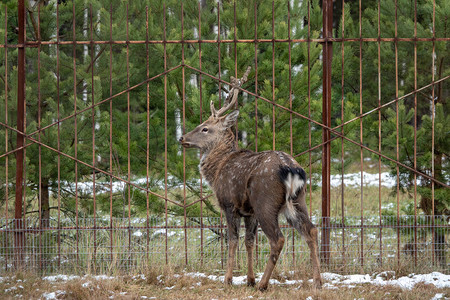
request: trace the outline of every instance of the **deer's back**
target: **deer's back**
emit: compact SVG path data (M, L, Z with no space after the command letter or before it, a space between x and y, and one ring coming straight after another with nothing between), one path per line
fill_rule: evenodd
M285 202L285 185L280 177L283 171L287 168L300 168L299 164L290 156L284 152L274 151L255 152L246 150L240 150L230 153L219 170L215 181L212 187L222 208L233 207L238 212L243 215L253 214L254 205L265 205L266 202L270 201L272 207L278 207L281 209Z

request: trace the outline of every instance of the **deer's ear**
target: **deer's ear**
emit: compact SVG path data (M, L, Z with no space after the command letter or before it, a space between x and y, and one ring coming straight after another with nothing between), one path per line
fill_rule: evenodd
M237 119L239 115L239 110L235 110L233 111L227 115L226 116L224 119L223 124L224 129L230 128L231 127L235 124Z

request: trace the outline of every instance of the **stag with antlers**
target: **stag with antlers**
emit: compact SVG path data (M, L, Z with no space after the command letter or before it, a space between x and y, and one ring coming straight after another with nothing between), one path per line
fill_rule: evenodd
M261 291L267 289L270 277L279 257L285 240L279 226L278 217L280 213L284 214L289 224L299 231L306 240L309 247L313 270L314 287L320 288L322 284L318 254L318 231L309 218L305 201L306 191L306 173L292 156L280 151L273 151L255 152L239 148L231 128L235 124L239 114L239 110L233 110L227 116L223 113L236 106L239 90L246 81L250 70L250 66L240 80L231 76L231 88L225 104L221 109L216 110L212 101L210 106L211 112L209 119L181 137L178 141L186 148L197 148L201 150L202 155L199 167L202 175L206 180L214 192L220 206L225 214L228 227L228 258L225 282L231 284L236 251L238 245L240 222L244 217L245 227L245 244L247 252L248 262L247 284L251 286L255 285L255 276L253 270L253 247L258 224L269 240L270 246L270 257L258 287Z

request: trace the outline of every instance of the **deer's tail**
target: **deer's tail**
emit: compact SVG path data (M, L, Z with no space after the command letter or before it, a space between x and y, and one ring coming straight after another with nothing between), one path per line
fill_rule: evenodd
M296 219L297 211L295 207L295 201L302 190L306 182L306 173L302 168L298 167L281 166L279 176L280 174L280 180L284 183L285 187L285 191L286 207L285 214L287 218L292 219Z

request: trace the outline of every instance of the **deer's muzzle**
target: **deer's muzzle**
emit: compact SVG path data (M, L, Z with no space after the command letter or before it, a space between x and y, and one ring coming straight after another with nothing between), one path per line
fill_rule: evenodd
M184 148L188 148L192 147L191 143L187 142L186 141L184 137L185 136L181 136L179 139L179 141Z

